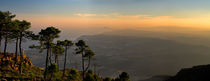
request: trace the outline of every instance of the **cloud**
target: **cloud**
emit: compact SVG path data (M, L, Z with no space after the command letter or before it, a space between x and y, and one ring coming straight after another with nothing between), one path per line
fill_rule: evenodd
M82 17L104 17L108 15L103 14L86 14L76 13L78 14L74 14L77 16Z
M75 14L76 16L83 17L96 17L101 18L99 17L113 18L149 18L153 16L150 15L141 14L133 15L124 15L116 13L108 14L92 14L88 13L82 14L83 13L79 13Z
M79 13L74 15L82 17L87 17L98 16L95 14L81 14Z

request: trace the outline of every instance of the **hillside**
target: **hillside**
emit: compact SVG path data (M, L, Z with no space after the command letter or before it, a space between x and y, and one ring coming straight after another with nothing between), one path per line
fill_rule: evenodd
M181 70L173 77L166 81L210 81L210 76L209 78L210 74L210 65L201 65L199 66L195 66L191 68L186 68Z

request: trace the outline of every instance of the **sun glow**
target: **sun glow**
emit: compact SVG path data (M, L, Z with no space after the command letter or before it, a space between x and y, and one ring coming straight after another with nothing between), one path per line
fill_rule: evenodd
M209 24L210 18L210 16L200 17L185 17L187 18L168 16L155 16L143 14L133 15L123 15L115 13L111 14L86 14L76 13L78 14L73 14L68 16L54 15L22 15L17 18L20 19L24 19L29 21L32 22L32 26L36 27L45 26L51 26L66 27L64 28L71 27L87 28L96 27L109 27L114 29L117 28L131 28L152 27L158 27L162 26L163 27L186 27L205 28L210 28L210 22Z

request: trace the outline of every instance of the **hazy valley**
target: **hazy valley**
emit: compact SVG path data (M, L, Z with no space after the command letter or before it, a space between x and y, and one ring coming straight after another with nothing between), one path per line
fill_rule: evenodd
M117 30L119 31L106 32L101 34L95 35L85 35L78 38L79 39L83 39L87 41L87 42L96 54L94 64L93 62L91 68L95 68L93 66L95 63L97 67L97 72L101 75L105 76L109 75L112 76L116 76L119 72L123 71L127 71L131 76L132 81L149 78L153 76L161 75L165 76L166 75L170 75L170 76L174 75L182 68L191 67L197 65L208 64L210 60L210 51L209 45L205 43L209 40L207 37L199 38L195 35L183 34L181 33L177 34L164 32L160 32L136 30ZM44 62L45 54L41 54L36 50L29 49L25 51L31 59L34 65L44 67ZM71 67L78 68L80 65L80 57L73 53L74 48L68 52L71 53L67 56L72 59L67 59L67 67ZM33 43L38 43L36 42L24 42L25 49L29 45ZM60 59L64 57L61 56ZM59 61L62 63L62 60Z

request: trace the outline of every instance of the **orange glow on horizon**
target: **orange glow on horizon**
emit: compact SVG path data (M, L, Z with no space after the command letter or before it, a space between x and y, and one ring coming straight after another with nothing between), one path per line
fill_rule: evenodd
M202 17L181 18L178 18L170 16L159 16L141 15L129 15L111 14L99 14L101 15L93 14L75 14L77 15L66 16L62 16L46 15L48 16L39 15L23 16L25 15L19 16L18 15L18 19L24 19L30 21L34 27L47 26L51 26L66 27L64 28L71 27L82 27L80 28L89 27L109 27L114 29L121 28L131 28L150 27L170 27L168 26L175 27L186 27L205 28L210 28L210 16Z

